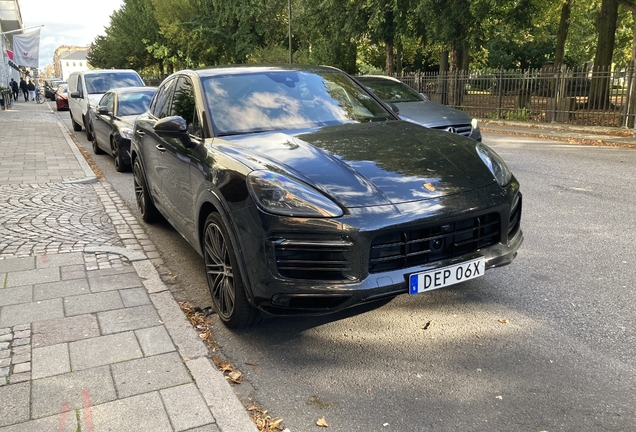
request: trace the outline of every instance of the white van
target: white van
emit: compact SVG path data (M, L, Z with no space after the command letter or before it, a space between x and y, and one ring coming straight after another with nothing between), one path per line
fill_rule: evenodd
M123 70L109 69L107 70L93 70L74 72L68 78L69 109L74 131L81 131L83 126L86 131L87 139L92 141L92 132L89 122L88 110L97 105L104 93L113 88L124 87L145 86L144 82L136 71L132 70Z

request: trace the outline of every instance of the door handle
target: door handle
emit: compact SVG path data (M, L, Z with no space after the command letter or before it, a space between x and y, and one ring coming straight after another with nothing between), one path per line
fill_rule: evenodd
M161 152L165 152L166 150L167 149L163 146L159 144L160 145L156 145L156 149L160 151Z

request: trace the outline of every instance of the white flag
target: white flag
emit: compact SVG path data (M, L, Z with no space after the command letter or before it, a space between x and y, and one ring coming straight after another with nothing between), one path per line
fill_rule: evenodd
M35 68L39 68L39 56L40 34L40 29L27 34L13 35L14 64Z

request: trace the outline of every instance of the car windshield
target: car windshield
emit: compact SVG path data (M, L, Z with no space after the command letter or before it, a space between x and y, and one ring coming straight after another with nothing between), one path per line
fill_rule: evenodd
M309 128L344 124L387 120L393 118L386 110L345 74L331 71L320 73L293 71L268 71L250 72L215 76L201 79L214 123L220 135L228 135L268 131Z
M368 79L360 78L361 83L364 85L378 97L385 102L397 103L404 102L418 102L423 100L421 96L414 90L402 83L386 79Z
M128 92L119 94L118 101L118 116L139 115L146 111L147 111L149 105L155 92L155 88L151 91L138 92L132 93Z
M62 85L59 85L57 88L57 93L67 93L68 91L68 85L66 84Z
M141 86L145 85L136 73L116 72L110 72L108 73L102 73L90 75L89 74L85 75L86 89L89 94L102 94L113 88L124 87Z

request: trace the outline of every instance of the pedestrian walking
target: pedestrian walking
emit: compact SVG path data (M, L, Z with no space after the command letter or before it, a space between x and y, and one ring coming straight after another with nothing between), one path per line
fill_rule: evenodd
M17 101L19 94L19 86L17 82L12 77L11 80L10 85L12 92L14 101Z
M29 97L31 101L35 101L35 93L36 87L32 79L31 79L27 85L27 86L29 93Z
M23 94L25 102L28 101L29 92L28 89L27 83L24 78L21 78L20 85L19 83L19 87L23 92Z

